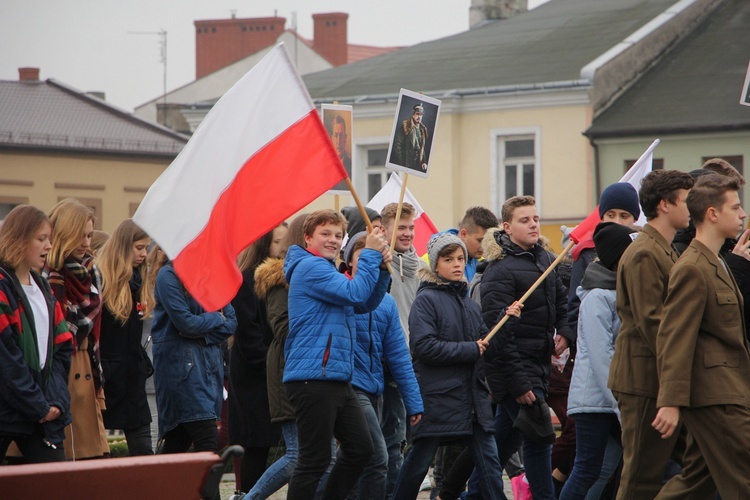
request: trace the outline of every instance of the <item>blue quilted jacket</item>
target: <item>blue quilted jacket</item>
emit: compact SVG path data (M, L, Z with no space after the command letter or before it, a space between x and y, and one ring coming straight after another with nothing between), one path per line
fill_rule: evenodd
M354 359L354 374L351 383L354 387L370 394L380 396L384 390L384 364L386 364L398 386L406 407L408 415L415 415L424 412L422 400L405 337L401 326L395 301L390 295L386 295L376 310L369 313L357 314L356 319L357 340Z
M379 252L365 248L361 252L357 276L351 280L336 270L333 262L313 254L298 246L291 246L288 251L284 264L284 273L289 286L288 306L289 314L289 331L284 350L286 363L284 370L283 382L314 380L339 381L351 381L354 367L353 350L356 332L355 313L372 311L378 306L386 292L390 277L387 271L378 269L383 259Z

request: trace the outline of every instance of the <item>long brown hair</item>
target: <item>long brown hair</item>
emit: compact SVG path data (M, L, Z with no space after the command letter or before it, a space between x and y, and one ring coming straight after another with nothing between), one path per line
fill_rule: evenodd
M264 260L270 256L270 252L273 241L273 237L275 228L262 236L248 247L239 255L237 264L241 272L249 270L254 271ZM276 227L288 227L288 223L284 222Z
M130 316L133 306L133 301L130 286L130 281L133 275L134 269L132 265L133 257L133 246L135 242L149 238L148 234L130 219L125 219L120 224L99 252L96 261L102 275L102 295L103 303L116 319L124 324ZM148 295L151 288L148 283L148 275L145 261L138 266L142 277L142 284L139 296L144 318L148 317L153 307L153 301Z
M87 222L95 222L95 216L91 210L74 198L67 198L57 203L48 214L53 226L53 235L52 248L47 257L47 266L51 269L61 269L66 259L74 250L80 246L83 237Z

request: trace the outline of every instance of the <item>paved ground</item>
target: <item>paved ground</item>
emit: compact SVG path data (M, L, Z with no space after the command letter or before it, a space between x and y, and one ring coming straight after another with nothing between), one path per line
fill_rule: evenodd
M234 474L225 474L223 482L221 484L221 496L222 500L228 500L230 496L234 493ZM510 482L505 474L503 476L505 491L506 494L509 499L513 499ZM286 499L286 486L278 492L270 497L269 498L273 500L282 500ZM416 500L429 500L430 496L430 491L428 490L419 493Z

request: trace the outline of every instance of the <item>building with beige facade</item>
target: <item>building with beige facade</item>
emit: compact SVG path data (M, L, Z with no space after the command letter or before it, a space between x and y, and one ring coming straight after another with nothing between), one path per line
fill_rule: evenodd
M110 232L124 219L132 215L149 187L177 155L187 141L187 137L161 126L140 119L105 102L101 97L76 90L56 80L39 80L39 68L21 68L19 81L0 81L0 216L1 220L17 204L32 204L47 212L59 201L70 197L77 198L94 210L97 218L95 227Z

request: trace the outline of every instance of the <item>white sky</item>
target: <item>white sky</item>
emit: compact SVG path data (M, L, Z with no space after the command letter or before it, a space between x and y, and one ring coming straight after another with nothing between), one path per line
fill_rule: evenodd
M40 67L40 79L53 78L83 91L104 91L109 102L130 111L136 106L162 95L163 86L163 66L160 60L160 38L157 34L141 35L128 33L167 31L167 89L170 90L195 80L195 20L230 18L234 9L238 18L279 16L287 18L287 28L291 27L292 13L296 11L298 30L303 37L312 38L312 13L348 12L348 43L382 46L406 46L451 35L468 29L469 0L316 0L67 0L0 0L0 80L18 80L18 66ZM548 0L529 0L530 8Z

